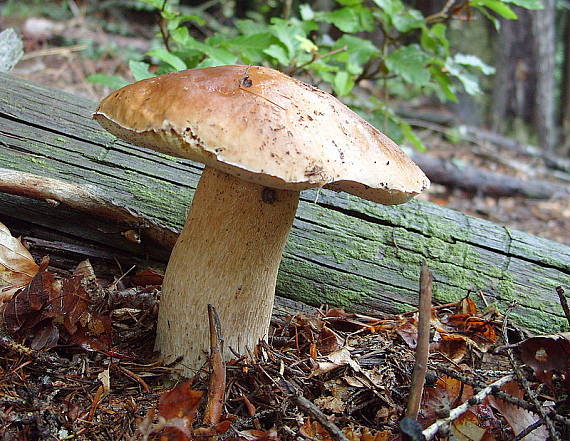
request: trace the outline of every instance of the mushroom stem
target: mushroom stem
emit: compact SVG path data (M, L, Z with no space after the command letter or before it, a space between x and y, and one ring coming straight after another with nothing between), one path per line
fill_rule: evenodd
M206 361L209 345L208 304L212 304L218 312L225 337L224 346L243 354L247 348L253 349L259 340L266 337L272 312L276 279L284 245L293 221L299 198L299 191L269 189L261 185L248 182L206 166L197 187L186 223L173 250L164 278L157 330L156 348L168 361L183 355L182 365L185 374L192 374Z

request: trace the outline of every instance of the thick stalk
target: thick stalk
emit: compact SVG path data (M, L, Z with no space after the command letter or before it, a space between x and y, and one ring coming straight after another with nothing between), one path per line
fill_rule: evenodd
M247 348L252 349L258 341L266 336L272 311L277 273L284 245L291 227L299 197L297 191L275 190L245 181L206 166L198 185L187 221L172 253L165 276L159 312L156 347L168 361L183 355L182 365L186 374L192 374L206 362L209 345L208 304L212 304L218 312L225 339L226 357L231 356L230 348L243 354Z

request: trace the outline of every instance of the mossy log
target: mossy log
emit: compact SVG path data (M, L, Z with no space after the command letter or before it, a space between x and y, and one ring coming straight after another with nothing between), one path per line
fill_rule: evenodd
M421 201L413 201L400 206L381 206L350 195L323 191L306 191L303 195L281 266L277 289L278 295L313 305L327 304L367 313L407 311L417 305L420 265L425 260L434 274L434 298L440 303L457 300L470 293L476 301L494 303L503 310L515 303L511 316L534 331L554 331L565 327L565 322L555 289L558 285L570 289L570 247ZM63 200L60 206L12 195L0 194L0 220L6 224L24 222L43 226L54 234L85 241L86 230L90 231L89 242L93 249L104 247L116 250L118 256L128 254L141 258L165 262L166 253L144 237L145 229L162 228L166 232L180 230L201 170L197 164L138 148L118 140L100 128L91 118L94 102L8 76L0 73L0 167L64 181L93 192L105 202L146 221L141 223L124 221L120 226L71 210ZM127 241L120 233L121 228L138 228L144 235L141 244Z

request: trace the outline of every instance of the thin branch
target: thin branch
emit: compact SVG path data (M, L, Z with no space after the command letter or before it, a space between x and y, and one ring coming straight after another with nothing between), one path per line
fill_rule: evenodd
M438 12L434 14L430 15L425 18L426 23L430 24L436 22L444 21L449 19L451 15L450 12L456 1L457 0L448 0L442 9ZM460 4L453 8L455 10L461 10L464 6L464 4Z
M329 433L334 441L349 441L346 436L338 426L328 419L324 413L318 409L316 405L298 393L293 396L294 401L297 406L309 414L325 428Z
M514 356L513 349L509 347L510 343L507 331L508 316L510 311L505 314L502 329L503 338L506 345L506 349L509 360L519 382L525 391L530 401L546 426L550 435L552 441L559 441L561 440L559 436L552 420L541 404L538 400L534 392L531 388L528 381L522 372Z
M300 65L295 67L291 70L286 73L289 75L293 75L300 70L313 63L319 60L344 52L348 50L348 46L345 45L341 47L323 54L314 53L310 60Z
M569 325L570 323L570 308L568 304L568 301L564 294L566 293L562 287L563 286L556 286L556 291L559 297L560 303L562 307Z
M204 412L203 423L207 426L214 426L220 421L225 400L224 398L226 382L226 377L225 364L223 360L223 340L219 318L215 309L212 305L208 305L208 313L210 333L210 355L209 359L210 369L210 373L207 404Z
M429 335L431 319L432 287L433 277L428 267L426 262L424 262L421 269L420 278L419 317L418 330L418 335L415 353L415 363L412 375L412 379L406 412L406 417L417 419L424 387L429 353Z
M166 7L168 0L164 0L161 10L159 22L159 27L162 39L166 49L169 52L171 52L170 41L170 35L168 29L168 20L163 17L162 14Z

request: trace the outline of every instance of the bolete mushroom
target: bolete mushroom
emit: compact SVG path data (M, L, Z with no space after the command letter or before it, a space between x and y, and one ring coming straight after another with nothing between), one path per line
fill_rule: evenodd
M225 344L241 354L267 335L273 303L276 279L284 245L293 221L301 190L318 187L347 192L383 204L396 204L405 202L428 187L429 180L396 144L331 95L272 69L263 67L233 65L175 72L136 82L112 93L101 102L93 116L103 127L116 136L137 145L205 164L186 223L172 253L165 275L159 313L156 347L167 358L182 356L186 374L200 367L206 359L208 344L207 304L215 305L224 328Z

